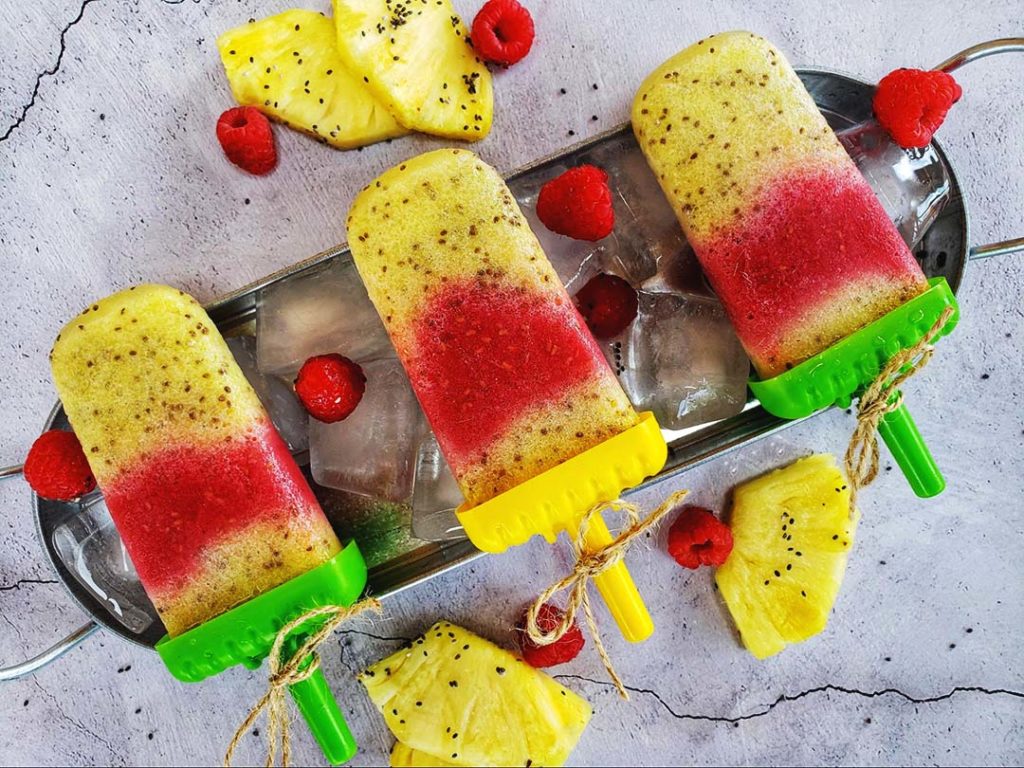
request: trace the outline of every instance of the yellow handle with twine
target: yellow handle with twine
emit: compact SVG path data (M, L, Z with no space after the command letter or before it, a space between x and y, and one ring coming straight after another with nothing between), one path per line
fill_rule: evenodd
M688 494L687 490L673 492L654 512L642 519L637 505L619 499L598 504L586 513L580 521L573 537L576 562L571 573L542 592L527 610L527 636L537 645L548 645L560 640L573 625L581 608L598 653L611 679L622 698L628 700L629 695L613 664L600 636L587 589L590 579L594 581L612 611L622 611L642 627L644 621L653 631L653 624L622 561L630 545L653 528ZM564 616L558 625L547 631L542 630L537 623L540 607L556 594L565 590L569 591ZM613 539L601 517L606 510L624 513L630 524Z
M474 545L486 552L502 552L539 534L553 544L564 530L575 541L584 533L578 552L597 552L607 547L613 541L598 513L591 512L586 523L581 521L581 513L605 500L615 499L627 488L631 488L664 467L667 456L667 446L657 421L651 413L639 413L636 425L474 507L461 506L456 514ZM633 642L641 641L653 632L653 623L623 563L619 564L597 582L602 594L608 596L611 612L624 635Z
M626 510L621 506L625 503L617 500L600 506L600 511L593 510L568 530L578 559L589 572L594 583L627 641L637 643L646 640L654 631L653 621L643 600L623 560L626 548L625 544L617 546L603 518L603 510L623 511L630 519L631 524L637 523L639 519L634 510Z
M268 658L269 674L267 691L250 711L235 733L227 749L223 763L230 767L236 749L242 738L251 728L262 712L267 711L267 752L265 766L273 766L280 749L282 766L289 766L291 757L290 720L284 691L293 686L300 686L318 675L322 677L317 649L341 624L369 610L379 613L382 607L376 599L366 599L350 607L331 605L317 607L291 620L278 631ZM320 628L305 638L294 652L289 654L287 648L291 634L307 622L325 616L330 617ZM311 727L315 727L314 719L307 717Z

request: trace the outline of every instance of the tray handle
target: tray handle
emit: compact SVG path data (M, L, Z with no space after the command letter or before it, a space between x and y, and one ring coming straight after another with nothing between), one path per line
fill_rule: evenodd
M1015 38L1004 38L987 41L968 48L954 55L937 66L935 70L949 73L966 64L993 55L1012 52L1024 52L1024 38L1017 37Z
M989 56L1007 53L1024 53L1024 37L1011 37L986 41L966 49L955 54L935 67L935 70L949 73L965 65ZM971 248L968 255L969 260L974 260L1005 255L1024 250L1024 238L1018 238L988 245Z
M12 465L12 466L0 468L0 480L11 478L16 476L20 476L23 472L23 465Z
M75 647L94 633L101 626L96 622L90 620L47 649L26 661L6 667L0 667L0 682L14 680L31 674L59 658ZM12 465L12 466L0 468L0 481L22 475L23 465Z
M82 642L100 628L99 624L94 621L89 621L49 648L35 656L23 662L5 667L0 667L0 681L11 681L31 674L59 658Z
M969 260L978 260L992 257L1008 255L1014 253L1024 251L1024 238L1018 238L981 246L972 247L969 251L968 256Z

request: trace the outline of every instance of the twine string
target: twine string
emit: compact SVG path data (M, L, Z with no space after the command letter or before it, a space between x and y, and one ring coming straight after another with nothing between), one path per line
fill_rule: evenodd
M879 449L877 435L879 424L886 415L899 409L903 403L903 395L898 389L903 383L922 369L932 358L934 351L932 343L954 314L955 308L950 306L945 308L926 334L914 345L900 351L891 358L859 398L857 410L857 423L844 456L844 464L851 490L850 507L852 516L859 490L870 484L876 479L879 469Z
M633 542L653 528L686 496L687 491L681 490L671 494L647 518L641 518L638 506L620 499L598 503L583 516L573 542L576 559L572 571L540 593L527 610L526 632L531 641L542 646L549 645L561 639L574 625L578 611L582 611L596 649L608 674L622 698L629 701L629 695L611 660L601 638L590 601L588 586L590 580L604 573L620 562ZM595 516L601 517L606 510L625 514L628 524L607 546L588 551L585 542L588 529ZM564 614L556 625L546 630L537 625L540 607L555 595L567 590L568 594Z
M235 733L226 751L223 763L225 767L230 766L239 743L263 712L267 712L267 756L265 762L267 768L273 766L280 748L282 766L289 766L291 758L290 719L285 693L288 687L308 679L319 670L320 660L316 650L341 624L369 610L380 613L380 603L374 599L366 599L350 607L331 605L314 608L290 621L278 631L268 657L268 689L250 711ZM291 633L308 621L325 616L331 617L315 631L306 636L297 650L288 657L284 647Z

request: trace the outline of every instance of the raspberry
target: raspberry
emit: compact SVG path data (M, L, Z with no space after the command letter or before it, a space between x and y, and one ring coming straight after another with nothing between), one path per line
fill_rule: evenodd
M570 169L544 184L538 196L536 211L542 223L553 232L582 240L597 241L609 235L614 228L614 214L611 193L607 183L608 175L601 169L591 165L584 165Z
M906 148L921 148L927 146L935 132L942 124L950 107L961 97L962 89L948 73L933 70L897 69L884 77L879 83L873 99L874 112L879 122L900 146Z
M216 130L218 139L228 159L234 164L254 175L263 175L268 173L276 166L277 157L272 128L267 117L254 107L237 107L228 110L221 115L218 121Z
M360 366L339 353L311 357L302 366L295 381L295 391L305 408L313 418L325 423L334 423L347 418L356 408L365 392L366 378Z
M602 273L588 281L575 297L577 307L593 334L600 339L608 339L621 333L637 315L638 307L638 295L636 290L625 280L615 275Z
M727 560L734 544L729 527L715 517L713 513L704 508L693 506L685 506L669 529L668 551L679 565L693 570L703 565L720 566Z
M542 646L538 645L531 640L526 631L527 618L525 613L516 626L521 653L525 661L535 668L551 667L574 659L585 645L585 641L579 627L574 623L562 638L548 645ZM564 615L564 611L549 603L545 603L539 609L537 619L538 628L545 632L549 632L560 623Z
M97 485L79 441L74 433L60 430L51 430L42 434L33 444L25 461L23 473L31 488L40 496L44 498L65 501L72 501L93 490Z
M471 37L474 49L487 61L507 66L514 64L524 58L530 50L535 36L535 30L533 20L528 10L515 0L488 0L477 14L472 24Z

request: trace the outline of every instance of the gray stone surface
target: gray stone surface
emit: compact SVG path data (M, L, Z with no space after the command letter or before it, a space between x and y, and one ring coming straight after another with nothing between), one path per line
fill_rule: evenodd
M684 573L664 554L661 540L629 558L660 629L650 642L632 648L608 631L609 646L635 696L628 705L613 696L592 653L558 669L598 710L572 760L576 764L936 763L1018 764L1024 760L1024 539L1023 256L971 264L961 292L964 322L909 390L919 423L949 480L949 491L932 501L917 500L894 470L863 495L863 524L833 619L822 635L767 662L757 662L737 644L708 572ZM213 43L219 31L292 2L54 0L36 3L0 0L0 464L20 462L55 398L45 357L58 327L89 299L142 280L166 280L209 299L342 240L344 212L356 191L379 171L440 141L414 137L352 153L338 153L285 130L278 131L281 165L269 179L243 177L226 162L214 138L214 120L231 102ZM973 42L1022 33L1020 1L819 3L532 0L540 37L527 61L496 77L497 112L492 136L475 148L506 171L622 121L641 77L668 55L707 33L742 26L771 37L797 61L878 77L896 66L931 65ZM235 670L205 684L188 687L169 678L156 655L102 633L30 679L0 685L0 764L202 764L217 761L231 732L261 691L264 673ZM324 662L362 746L356 765L385 761L391 738L349 672L394 649L399 641L444 615L506 644L518 608L568 562L564 550L533 543L505 556L487 558L387 602L387 618L355 625L325 647ZM978 63L960 76L966 94L940 134L966 188L975 244L1024 235L1023 56ZM0 665L41 650L85 619L45 565L31 522L28 490L19 480L0 484ZM696 497L718 507L727 485L810 450L842 451L853 420L836 410L680 478ZM322 762L307 732L296 728L299 763ZM240 758L257 763L262 740L250 735ZM470 18L480 3L456 0L457 8Z

